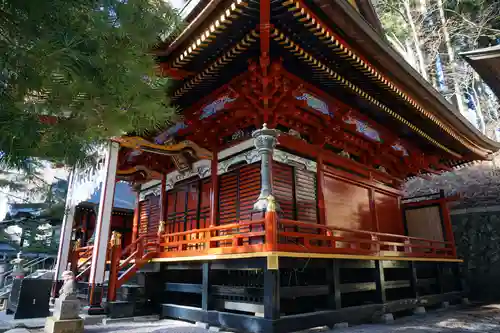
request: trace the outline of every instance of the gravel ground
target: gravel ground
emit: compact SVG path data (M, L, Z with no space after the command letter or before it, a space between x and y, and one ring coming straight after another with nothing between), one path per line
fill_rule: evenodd
M485 306L463 309L454 308L446 310L433 311L421 316L408 316L397 319L391 324L375 324L355 326L347 328L342 328L330 330L318 328L306 331L302 331L299 333L433 333L437 332L450 333L500 333L500 305L487 305ZM110 324L103 326L87 326L84 332L91 333L128 333L132 332L143 333L208 333L210 331L192 324L184 322L171 320L163 320L159 321L146 323L122 323ZM31 330L31 333L38 333L43 332L43 330Z

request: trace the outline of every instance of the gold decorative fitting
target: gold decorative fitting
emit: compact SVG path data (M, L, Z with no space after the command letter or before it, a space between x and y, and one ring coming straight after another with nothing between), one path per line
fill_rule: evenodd
M121 244L121 234L118 232L113 230L110 242L112 246L120 246Z
M163 235L161 234L165 233L165 225L166 225L165 221L160 221L157 234L159 235Z
M276 212L276 201L274 197L275 196L269 195L267 198L267 207L266 212Z

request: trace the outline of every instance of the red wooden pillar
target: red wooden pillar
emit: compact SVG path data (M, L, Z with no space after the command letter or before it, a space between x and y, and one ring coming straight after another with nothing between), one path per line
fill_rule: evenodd
M326 225L326 215L324 197L323 187L324 181L324 171L323 156L320 151L317 158L317 169L316 178L317 186L318 208L318 212L319 212L318 216L319 224Z
M136 196L136 206L134 212L133 220L132 233L132 242L133 244L136 240L138 236L139 219L140 215L140 191L137 191Z
M449 209L447 203L448 202L444 199L443 198L440 202L440 207L442 214L443 224L445 231L444 229L446 236L446 241L451 243L452 254L455 258L457 254L456 252L456 248L454 236Z
M216 226L217 222L218 211L219 191L218 167L218 156L217 147L215 144L212 153L213 157L211 161L211 185L210 208L210 227Z

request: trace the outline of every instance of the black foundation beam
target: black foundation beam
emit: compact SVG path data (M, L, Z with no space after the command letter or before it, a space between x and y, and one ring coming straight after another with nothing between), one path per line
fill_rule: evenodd
M280 315L280 274L278 269L273 269L265 268L264 273L264 319L274 320L279 319Z
M382 304L386 303L387 299L386 298L386 288L385 277L384 273L383 262L379 260L375 260L375 282L376 286L377 302Z
M341 298L340 275L340 262L336 259L332 259L328 264L326 268L326 279L329 287L328 304L329 309L333 309L337 310L341 308Z
M202 310L210 310L211 306L210 287L210 271L211 265L209 262L205 262L202 266L202 288L201 292L202 296Z
M419 297L418 280L417 269L416 265L418 264L412 260L409 264L410 284L412 291L414 297L417 298Z

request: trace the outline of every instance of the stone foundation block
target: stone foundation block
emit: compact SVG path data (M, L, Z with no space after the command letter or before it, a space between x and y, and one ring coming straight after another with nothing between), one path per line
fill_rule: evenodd
M195 326L198 327L208 330L210 326L208 323L201 322L197 322L196 321Z
M425 307L419 306L421 307L418 307L413 310L413 314L418 315L422 315L426 314L426 310Z
M389 324L394 322L394 317L392 313L385 313L384 315L383 313L380 319L381 323Z
M66 300L56 299L53 314L54 320L66 320L78 318L80 311L80 300Z
M48 317L45 324L44 331L46 333L83 333L84 329L84 324L83 319L79 318L80 319L57 320L53 317Z

